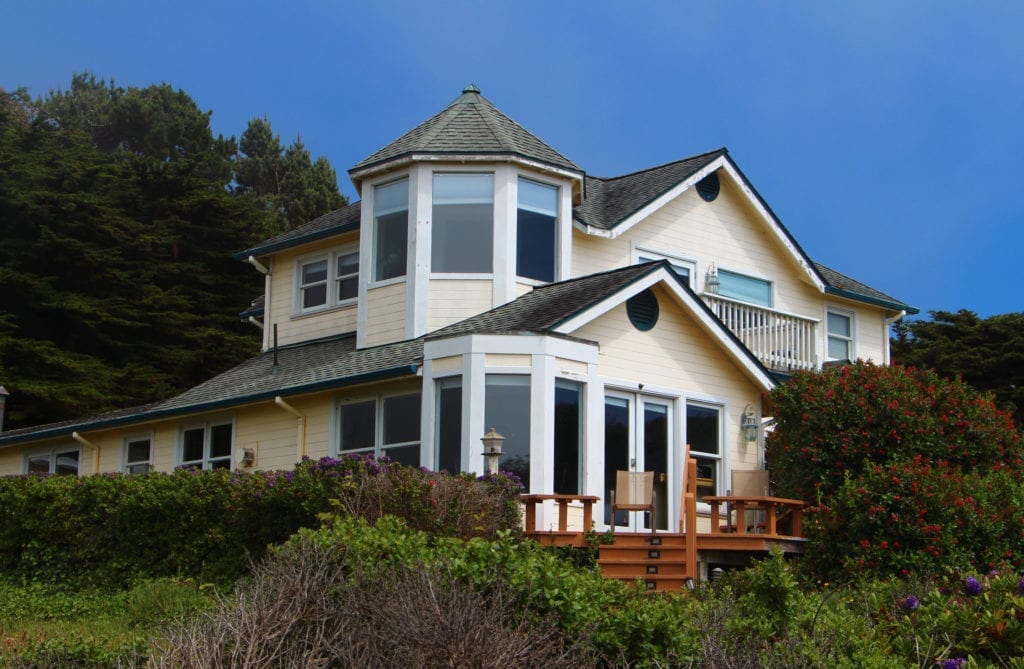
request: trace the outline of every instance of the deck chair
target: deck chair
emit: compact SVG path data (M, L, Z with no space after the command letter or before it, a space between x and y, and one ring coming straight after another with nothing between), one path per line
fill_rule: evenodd
M769 496L769 474L767 470L760 469L758 470L731 470L731 477L732 488L730 492L732 496L748 497L753 496ZM755 532L764 527L764 511L750 511L745 514L745 530ZM729 515L730 531L737 531L733 514L734 509L729 509Z
M616 487L611 492L611 511L612 517L611 530L614 534L615 522L615 514L617 510L634 511L650 511L651 534L656 532L655 511L654 472L650 471L638 472L618 470L616 474Z

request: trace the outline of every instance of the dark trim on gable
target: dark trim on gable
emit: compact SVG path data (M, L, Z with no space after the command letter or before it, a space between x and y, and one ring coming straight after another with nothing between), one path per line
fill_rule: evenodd
M826 294L832 295L889 309L896 311L906 311L907 315L912 315L920 313L919 309L915 307L868 296L831 286L826 283Z
M235 253L232 258L245 262L249 256L262 256L341 234L360 229L360 220L341 224L337 226L301 235L274 243L265 244Z

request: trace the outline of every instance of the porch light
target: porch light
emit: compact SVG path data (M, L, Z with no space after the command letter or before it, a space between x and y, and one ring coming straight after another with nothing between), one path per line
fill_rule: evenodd
M486 459L486 474L491 474L498 471L498 462L502 453L502 447L505 437L499 433L493 427L481 438L484 448L484 455Z
M741 425L743 432L744 440L748 442L756 442L758 438L759 425L756 413L752 405L748 404L744 410Z
M719 290L720 283L715 265L712 263L708 269L705 276L705 285L704 289L706 293L717 294Z

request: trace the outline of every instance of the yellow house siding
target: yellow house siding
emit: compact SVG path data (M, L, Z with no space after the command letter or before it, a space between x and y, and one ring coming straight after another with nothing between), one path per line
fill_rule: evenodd
M428 331L432 331L491 309L493 288L491 280L461 279L431 279L429 293Z
M372 288L367 291L367 303L366 346L374 346L399 341L405 339L406 295L407 285L403 282Z

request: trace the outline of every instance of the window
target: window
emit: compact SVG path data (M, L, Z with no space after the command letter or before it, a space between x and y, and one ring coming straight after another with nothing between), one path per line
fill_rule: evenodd
M408 180L403 180L374 188L373 236L373 281L379 281L406 275L408 236Z
M552 282L555 278L558 229L558 188L519 178L518 185L516 271L517 276L548 282Z
M638 249L635 252L635 261L637 264L661 260L668 260L672 269L687 286L693 287L693 278L696 273L696 263L682 258L648 250Z
M554 492L560 494L580 494L583 448L583 417L582 406L583 384L563 379L555 379L554 468Z
M691 456L695 458L697 463L697 499L702 500L705 496L717 494L721 465L722 454L721 441L721 413L718 407L699 404L687 403L686 412L686 438L691 450Z
M722 296L766 307L772 307L772 285L769 281L725 270L718 269L718 276L720 284L718 294Z
M181 430L180 437L179 465L183 467L192 467L202 469L230 469L232 464L233 423L229 420L221 422L211 422L199 425L186 426Z
M488 273L492 272L494 215L493 195L494 191L494 180L492 174L435 174L433 178L433 205L431 255L431 271L438 273Z
M329 254L307 259L300 259L297 263L297 303L299 312L315 311L330 306L350 302L356 298L358 293L358 277L359 255L358 250L344 249Z
M827 356L829 360L840 360L853 361L853 316L849 313L829 309L826 314L827 326Z
M33 474L79 475L80 470L80 449L74 448L60 448L47 451L32 453L26 457L25 466L25 473Z
M338 454L354 454L363 453L378 456L386 456L402 464L417 467L420 463L420 430L421 394L410 394L367 399L339 404L337 409L338 431Z
M462 400L462 381L461 376L437 379L435 395L437 399L436 418L436 469L456 473L461 472Z
M124 472L131 474L142 474L150 471L152 464L152 448L151 439L148 435L143 437L130 437L125 439L124 444Z
M530 465L530 377L526 375L509 375L487 374L485 384L485 393L484 430L488 431L493 428L505 437L499 466L501 470L512 472L519 476L526 490L529 491Z

